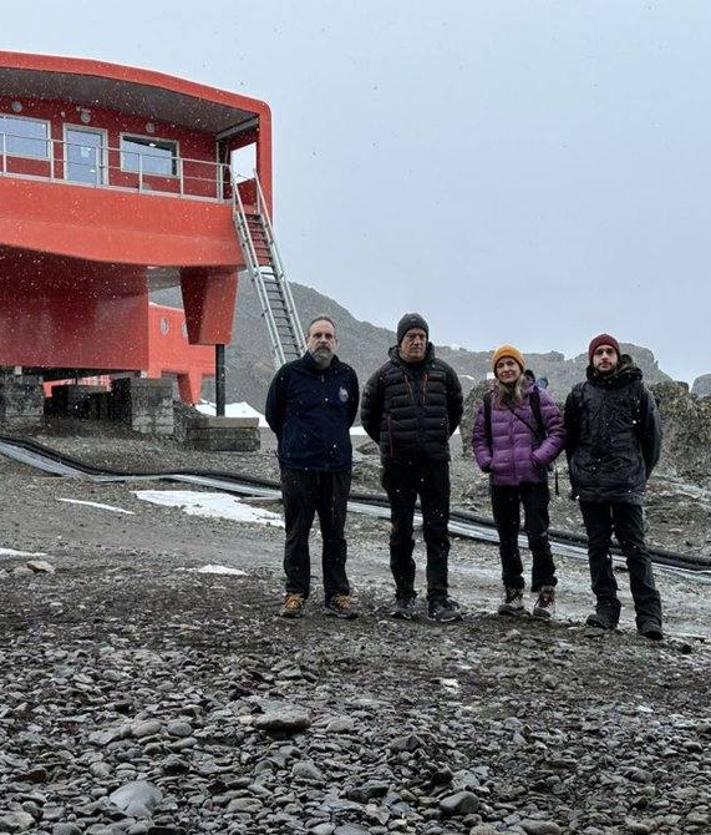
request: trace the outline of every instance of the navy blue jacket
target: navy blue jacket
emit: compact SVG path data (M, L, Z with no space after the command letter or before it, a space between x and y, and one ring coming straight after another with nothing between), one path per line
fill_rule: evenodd
M352 449L349 430L356 416L359 400L358 380L354 370L334 356L327 369L319 369L310 354L306 353L301 359L287 363L280 368L271 383L266 404L266 420L278 438L278 455L280 464L287 469L325 471L348 470L352 464Z

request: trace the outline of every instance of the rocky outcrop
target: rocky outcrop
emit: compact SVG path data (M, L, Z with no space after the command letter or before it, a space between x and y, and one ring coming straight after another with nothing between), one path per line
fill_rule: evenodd
M460 425L460 432L462 447L462 453L465 458L471 457L472 453L472 439L474 423L477 412L482 403L484 395L489 388L489 381L485 380L481 380L473 387L465 399L463 415Z
M711 399L707 398L701 399L690 393L687 384L670 382L653 385L651 389L658 401L663 423L664 435L660 468L671 475L690 480L703 484L711 484Z
M696 378L692 386L691 391L692 394L700 398L711 398L711 373L703 375Z

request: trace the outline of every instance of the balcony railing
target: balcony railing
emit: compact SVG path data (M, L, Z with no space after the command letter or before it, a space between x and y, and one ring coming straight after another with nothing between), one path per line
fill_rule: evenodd
M230 166L225 163L187 158L176 155L154 154L148 148L145 152L64 140L28 138L0 131L0 176L46 180L89 187L210 201L227 202L232 200ZM240 191L249 189L246 181L240 184Z

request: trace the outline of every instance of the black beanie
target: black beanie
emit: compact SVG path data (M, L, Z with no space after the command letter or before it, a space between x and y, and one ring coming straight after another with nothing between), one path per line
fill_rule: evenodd
M419 313L408 313L403 316L398 323L397 328L397 345L399 346L408 331L415 328L424 330L428 340L429 338L429 328L425 319Z

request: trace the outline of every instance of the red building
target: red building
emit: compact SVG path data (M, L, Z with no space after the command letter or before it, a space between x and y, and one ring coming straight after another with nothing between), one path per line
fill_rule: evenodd
M214 346L231 342L238 272L246 266L235 229L229 162L233 151L246 156L243 174L257 168L267 210L271 210L271 120L269 107L263 102L158 73L89 60L0 52L0 366L21 367L48 380L124 371L169 372L159 357L151 355L149 290L175 285L181 286L189 345ZM242 178L238 190L247 209L256 203L256 181ZM171 365L185 370L186 363L172 355ZM200 374L205 373L202 351Z

